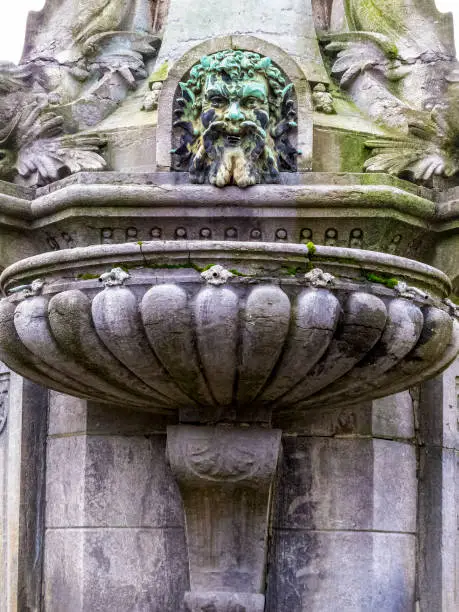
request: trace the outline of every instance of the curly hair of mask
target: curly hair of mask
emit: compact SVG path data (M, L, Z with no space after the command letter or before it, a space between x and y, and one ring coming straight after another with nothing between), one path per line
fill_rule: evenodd
M270 102L276 107L280 104L282 92L286 84L286 80L278 68L274 66L271 59L254 52L238 50L225 50L201 58L200 62L191 69L189 78L185 84L195 95L201 93L206 79L211 73L218 74L226 73L231 78L242 80L251 79L257 74L262 74L266 79L272 94Z

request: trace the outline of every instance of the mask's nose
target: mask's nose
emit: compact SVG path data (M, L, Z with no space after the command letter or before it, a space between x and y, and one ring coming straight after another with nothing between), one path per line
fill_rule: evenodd
M245 118L244 114L241 112L240 107L238 102L232 102L229 107L225 115L225 119L229 121L237 122L239 121L243 121Z

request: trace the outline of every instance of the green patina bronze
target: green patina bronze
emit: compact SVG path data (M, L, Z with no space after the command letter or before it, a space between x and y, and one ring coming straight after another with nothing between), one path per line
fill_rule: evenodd
M242 187L264 182L278 182L281 170L295 171L297 150L289 143L289 132L296 127L292 87L271 60L256 53L237 50L226 50L203 58L191 69L188 81L180 83L180 95L176 102L174 127L183 130L180 144L174 151L177 160L176 169L189 170L191 182L200 183L209 182L219 187L232 184Z

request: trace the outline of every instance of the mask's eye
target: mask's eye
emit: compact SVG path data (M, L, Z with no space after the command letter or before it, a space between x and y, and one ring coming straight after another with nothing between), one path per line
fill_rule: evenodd
M251 109L255 108L261 104L261 101L254 97L250 96L248 97L243 99L242 104L245 108Z
M221 108L227 105L228 102L227 99L222 96L212 96L209 100L209 101L214 108Z
M0 161L4 160L6 158L7 152L4 150L0 150Z

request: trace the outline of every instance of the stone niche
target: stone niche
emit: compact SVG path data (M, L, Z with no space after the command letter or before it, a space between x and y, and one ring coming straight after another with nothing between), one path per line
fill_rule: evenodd
M263 4L253 1L125 0L47 0L42 11L31 16L21 64L0 64L0 431L0 610L7 612L316 612L343 611L456 612L458 599L456 530L458 426L457 397L459 331L457 234L459 71L452 44L450 19L437 13L433 0L374 0L377 19L362 0L280 0Z

